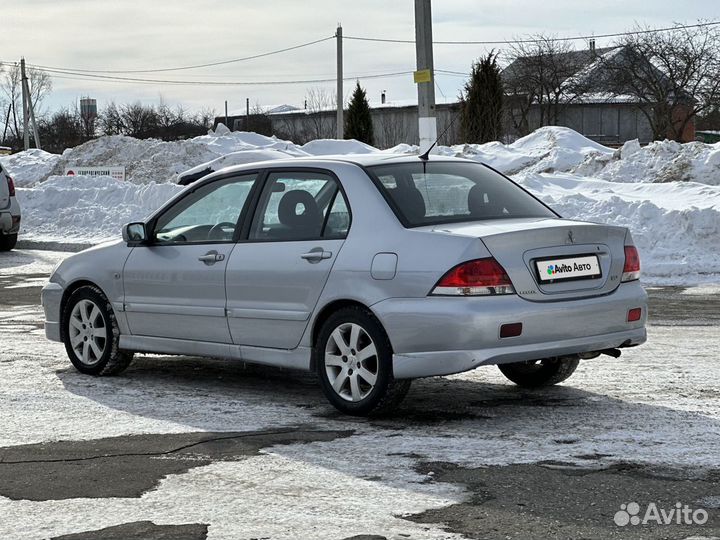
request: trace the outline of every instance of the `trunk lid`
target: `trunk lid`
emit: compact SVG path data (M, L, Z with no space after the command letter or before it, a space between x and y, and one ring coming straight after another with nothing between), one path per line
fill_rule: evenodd
M511 280L518 295L530 301L553 301L602 295L612 292L620 283L624 262L624 245L627 232L625 228L556 218L520 218L436 225L427 229L437 232L479 238L494 258L503 266ZM559 266L558 274L550 274L548 266Z

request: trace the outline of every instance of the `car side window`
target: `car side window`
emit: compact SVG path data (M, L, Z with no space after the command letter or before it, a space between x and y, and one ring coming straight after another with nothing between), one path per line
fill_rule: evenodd
M154 231L154 242L161 244L190 244L220 242L231 242L244 207L247 203L249 194L258 175L253 174L219 180L202 186L180 200L158 219Z
M346 237L350 226L350 214L345 197L341 191L337 190L336 194L328 215L323 233L323 238L330 238L337 239Z
M335 179L326 173L310 171L293 171L291 172L271 172L268 176L249 235L250 240L278 241L305 240L324 238L323 230L333 212L338 226L342 229L342 213L348 211ZM342 203L337 202L339 192ZM333 233L332 238L339 237Z

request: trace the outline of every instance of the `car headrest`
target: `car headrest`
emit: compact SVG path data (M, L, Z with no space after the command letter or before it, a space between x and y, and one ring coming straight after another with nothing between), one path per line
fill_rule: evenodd
M425 218L426 211L426 207L424 199L420 191L415 187L403 187L398 189L394 194L397 198L400 207L404 212L409 220L416 222L421 221Z
M278 217L281 224L294 229L313 230L319 234L322 226L322 216L314 198L309 192L302 190L291 190L284 194L280 201L278 208Z
M486 212L485 191L481 185L477 184L468 191L468 209L471 215L481 215Z

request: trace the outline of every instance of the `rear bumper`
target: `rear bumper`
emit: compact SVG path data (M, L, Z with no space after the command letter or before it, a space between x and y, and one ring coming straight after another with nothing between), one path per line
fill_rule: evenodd
M413 378L457 373L483 365L516 362L640 344L646 341L647 295L638 282L621 284L611 295L569 301L547 302L531 302L514 295L491 297L459 298L432 297L412 299L388 299L371 307L387 331L395 353L393 359L394 373L396 378ZM522 335L516 337L500 338L500 325L517 322L523 323ZM638 307L642 308L642 317L638 322L627 323L627 311Z
M393 355L394 376L399 379L453 374L473 369L482 365L499 364L541 359L550 357L596 351L624 346L634 346L646 342L646 328L641 328L622 332L527 345L500 347L478 350L471 350L398 354Z
M45 316L45 330L46 338L53 341L61 341L60 322L60 306L64 290L60 284L50 282L43 287L41 294L41 302Z

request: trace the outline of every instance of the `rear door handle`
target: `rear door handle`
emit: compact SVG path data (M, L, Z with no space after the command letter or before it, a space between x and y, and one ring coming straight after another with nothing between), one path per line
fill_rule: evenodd
M217 252L217 251L213 250L201 256L197 259L207 265L211 265L217 262L225 260L225 255Z
M320 260L327 259L331 258L333 252L323 250L322 248L315 248L307 253L302 254L300 257L310 262L319 262Z

